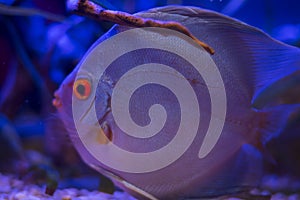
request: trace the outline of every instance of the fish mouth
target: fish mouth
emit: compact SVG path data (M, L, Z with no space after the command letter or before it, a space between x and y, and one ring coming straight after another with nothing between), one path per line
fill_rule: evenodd
M60 96L59 97L57 90L54 94L54 99L52 101L52 105L56 107L57 108L63 107L62 106L62 102Z

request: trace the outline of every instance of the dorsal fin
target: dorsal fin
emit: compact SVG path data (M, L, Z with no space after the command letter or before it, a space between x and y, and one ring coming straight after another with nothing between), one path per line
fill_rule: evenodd
M195 7L183 6L166 6L168 7L155 8L143 13L138 14L150 18L156 18L162 20L168 20L172 19L177 21L188 27L193 34L197 37L213 47L216 51L216 55L211 57L218 63L230 65L231 70L240 75L239 79L248 83L253 96L252 102L254 106L258 103L263 104L270 104L274 101L273 96L282 99L277 101L282 101L284 97L287 93L299 93L300 89L300 82L294 80L299 78L300 64L300 49L283 43L272 38L261 30L229 17L215 12ZM219 57L223 60L218 60L218 53L226 54ZM300 103L299 98L292 103Z

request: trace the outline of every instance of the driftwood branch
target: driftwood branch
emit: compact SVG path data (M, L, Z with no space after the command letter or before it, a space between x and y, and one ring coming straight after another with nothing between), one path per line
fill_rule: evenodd
M214 54L214 49L205 43L196 38L186 27L181 24L177 22L169 21L162 21L144 18L123 12L118 11L114 11L105 9L99 5L87 0L68 0L68 8L75 13L80 15L87 16L98 21L109 21L121 25L129 26L134 27L154 27L165 28L173 30L178 31L188 36L194 40L198 44L204 48L209 54Z

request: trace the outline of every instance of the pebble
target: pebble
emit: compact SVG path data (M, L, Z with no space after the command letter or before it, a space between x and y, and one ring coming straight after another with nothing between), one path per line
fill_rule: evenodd
M271 200L286 200L289 198L287 196L281 193L277 193L273 195L272 194Z

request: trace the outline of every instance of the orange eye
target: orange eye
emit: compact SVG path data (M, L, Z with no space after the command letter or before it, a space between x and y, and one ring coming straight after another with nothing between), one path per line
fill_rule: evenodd
M74 84L73 91L76 97L81 100L85 100L86 99L90 96L91 92L91 84L89 80L85 79L77 79L75 83Z

